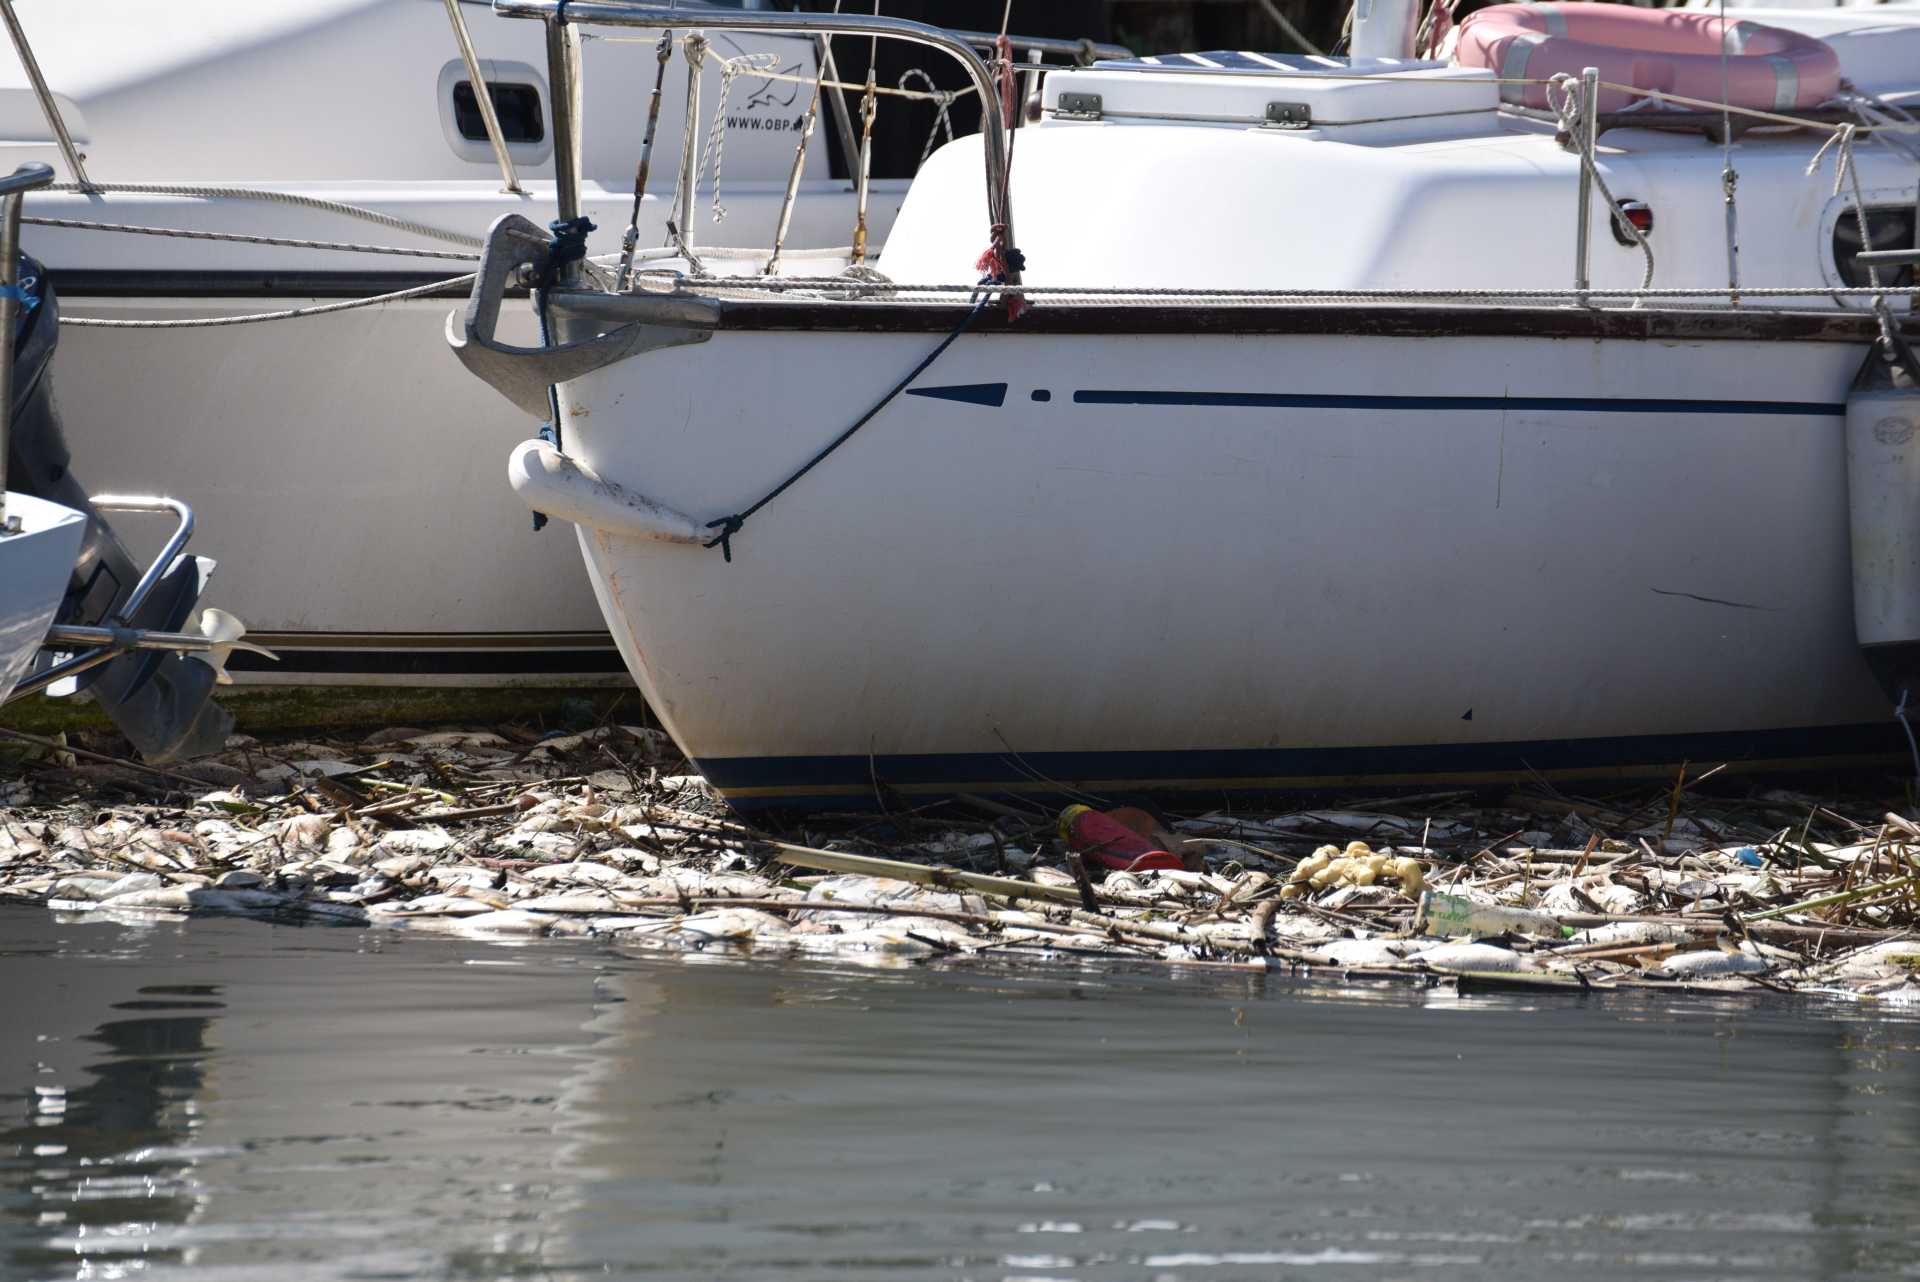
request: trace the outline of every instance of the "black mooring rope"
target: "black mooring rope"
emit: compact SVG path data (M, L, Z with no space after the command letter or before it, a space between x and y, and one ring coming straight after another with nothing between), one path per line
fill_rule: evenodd
M549 297L565 265L584 260L588 235L596 226L583 215L570 220L557 220L548 224L552 237L547 246L534 289L534 299L542 348L554 346L548 314ZM551 383L547 389L550 418L539 426L538 436L557 450L561 448L561 424L557 388ZM539 532L549 523L546 514L536 511L532 515L532 530Z
M990 293L984 295L972 305L956 327L911 370L857 420L778 485L743 511L707 523L707 528L717 528L720 532L703 546L721 548L725 561L731 562L731 538L741 531L747 520L793 485L846 442L925 372L971 325L996 296Z

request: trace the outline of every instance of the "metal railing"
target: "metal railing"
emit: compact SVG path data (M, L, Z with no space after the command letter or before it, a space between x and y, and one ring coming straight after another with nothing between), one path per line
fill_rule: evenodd
M1134 57L1133 51L1123 46L1080 40L1009 35L1009 43L1014 54L1034 53L1072 59L1083 64L1100 59L1130 59ZM982 50L992 50L999 38L994 33L962 31L952 33Z
M701 12L696 21L701 28L816 37L861 36L896 39L945 52L966 70L981 103L989 222L1003 228L1007 245L1016 244L1008 182L1007 125L992 72L974 48L975 37L908 20L858 15L744 11ZM569 220L579 217L579 176L575 150L578 136L579 68L577 25L598 25L653 30L687 27L693 15L686 9L635 0L494 0L494 12L500 16L541 20L547 24L548 73L553 101L556 196L559 218ZM1022 41L1017 47L1078 51L1082 46L1068 41ZM1018 271L1009 269L1008 285L1020 284Z
M89 499L97 511L162 514L172 513L177 526L126 598L100 626L54 625L42 646L51 651L77 650L17 684L6 701L13 702L109 662L133 650L162 650L204 653L216 647L209 637L136 628L129 623L186 546L194 527L194 515L186 503L162 496L126 495L100 495Z
M0 20L4 20L11 40L43 114L74 180L84 190L91 190L93 186L85 170L82 156L76 146L40 69L25 32L14 9L12 0L0 0Z

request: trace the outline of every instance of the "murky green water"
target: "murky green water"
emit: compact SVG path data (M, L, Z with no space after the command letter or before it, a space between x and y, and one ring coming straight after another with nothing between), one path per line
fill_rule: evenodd
M0 1278L421 1279L712 1277L759 1279L1847 1278L1920 1276L1920 1025L1795 1004L1660 1003L1629 998L1467 999L1394 987L1343 993L1246 976L876 971L648 959L548 941L528 948L239 922L59 925L35 910L0 911Z

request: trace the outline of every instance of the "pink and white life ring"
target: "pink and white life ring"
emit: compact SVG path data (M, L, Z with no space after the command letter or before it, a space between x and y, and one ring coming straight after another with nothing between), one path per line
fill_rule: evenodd
M1474 12L1460 25L1454 58L1458 65L1490 69L1503 79L1544 80L1562 72L1578 76L1585 67L1597 67L1601 81L1720 102L1723 90L1730 105L1774 112L1811 108L1829 99L1837 90L1841 66L1833 48L1816 37L1748 21L1727 21L1701 12L1643 9L1610 3L1500 4ZM1548 106L1544 84L1502 86L1504 99L1539 109ZM1602 90L1600 110L1621 110L1635 101L1637 96L1620 90ZM1727 42L1723 82L1722 34Z

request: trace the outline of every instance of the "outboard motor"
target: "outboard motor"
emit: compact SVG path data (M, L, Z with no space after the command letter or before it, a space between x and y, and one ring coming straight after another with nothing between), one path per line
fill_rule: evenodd
M58 340L58 301L38 261L20 256L21 315L14 339L14 383L6 475L12 488L78 510L88 517L88 528L56 625L95 625L178 632L192 614L214 566L212 559L181 554L173 559L129 617L121 616L143 572L73 474L53 394L51 363ZM232 726L232 718L209 698L218 675L214 667L179 652L135 650L72 677L71 692L88 691L145 759L161 763L220 751Z
M1912 707L1920 717L1920 366L1912 349L1891 325L1870 353L1847 399L1846 430L1854 607L1857 638L1875 675L1898 708Z

